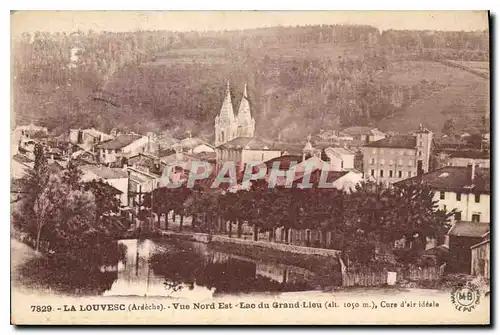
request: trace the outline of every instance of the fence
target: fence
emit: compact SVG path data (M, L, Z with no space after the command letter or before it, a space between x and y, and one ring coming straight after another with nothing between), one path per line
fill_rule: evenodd
M355 272L347 272L342 275L342 286L360 286L367 287L387 284L388 272L387 270L376 271L370 270L362 270ZM413 266L407 269L401 269L394 271L397 273L396 277L396 281L400 281L402 280L416 282L426 280L435 280L440 279L443 273L439 267L424 267L422 268Z

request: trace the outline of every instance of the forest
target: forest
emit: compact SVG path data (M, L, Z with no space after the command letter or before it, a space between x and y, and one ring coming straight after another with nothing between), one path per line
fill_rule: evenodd
M213 139L213 121L221 106L227 79L231 83L234 108L238 107L244 84L248 84L250 102L257 124L256 135L291 141L300 141L309 133L355 125L370 125L402 131L406 110L433 93L454 89L457 82L463 82L462 70L437 62L452 61L462 64L482 64L489 61L489 36L487 31L465 32L379 30L372 26L336 25L324 26L279 27L237 31L195 32L143 31L117 33L105 32L45 33L23 34L12 39L12 63L14 124L36 123L47 127L57 135L72 128L93 126L104 131L117 127L123 130L169 132L178 137L185 137L187 130L207 140ZM471 132L482 130L480 120L487 110L489 85L486 79L470 73L465 78L475 88L463 87L465 91L472 91L475 95L457 103L454 98L463 96L463 91L455 92L448 105L442 107L443 119L465 115L480 115L457 123L458 127ZM433 67L444 74L428 79L426 69ZM439 131L444 122L440 119L427 121Z

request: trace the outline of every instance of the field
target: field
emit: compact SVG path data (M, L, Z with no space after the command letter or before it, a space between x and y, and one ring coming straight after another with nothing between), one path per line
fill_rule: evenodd
M397 129L400 133L416 129L420 122L437 134L441 133L442 127L447 118L455 119L458 129L464 132L472 132L481 126L481 118L489 115L489 84L488 80L464 70L439 63L426 61L427 62L402 62L394 65L392 69L382 74L381 79L404 85L413 84L423 80L434 81L438 84L445 84L444 88L426 94L414 101L405 109L392 118L380 121L378 125L380 129L385 131Z

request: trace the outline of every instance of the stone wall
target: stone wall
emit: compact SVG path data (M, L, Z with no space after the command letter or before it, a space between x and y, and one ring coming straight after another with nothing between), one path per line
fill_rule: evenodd
M341 251L337 250L316 248L294 245L278 243L263 241L256 241L239 239L231 238L224 236L216 235L212 237L212 242L232 243L237 244L242 244L252 246L252 245L277 250L299 254L312 255L317 255L327 257L333 257L337 258Z

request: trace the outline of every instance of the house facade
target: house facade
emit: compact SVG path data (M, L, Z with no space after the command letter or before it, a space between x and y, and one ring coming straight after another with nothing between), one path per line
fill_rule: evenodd
M272 147L264 141L254 138L242 137L238 137L217 147L216 150L217 172L227 162L233 162L236 166L238 172L243 172L247 163L262 163L276 157L281 156L281 150Z
M413 135L398 135L389 137L369 143L362 148L364 176L369 179L390 184L425 173L429 171L430 158L432 150L432 143L433 133L421 126L420 129Z
M105 142L99 143L95 148L98 154L99 162L104 163L112 163L119 162L122 158L130 156L145 151L149 141L148 137L136 134L124 134L116 136L117 137Z
M105 166L99 165L83 165L79 167L82 172L82 182L88 182L102 180L115 188L121 192L120 197L120 202L122 206L128 206L128 176L127 171L120 168L110 168Z

